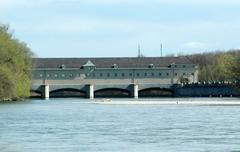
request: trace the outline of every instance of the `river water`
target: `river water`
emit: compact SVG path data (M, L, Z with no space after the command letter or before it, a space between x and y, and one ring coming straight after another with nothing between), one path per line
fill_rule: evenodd
M109 105L93 104L90 100L80 99L52 99L48 101L40 100L29 100L24 102L6 103L0 104L0 152L94 152L98 151L107 152L123 152L127 151L132 152L177 152L181 151L186 152L191 152L196 151L203 152L207 151L211 152L215 151L220 152L240 152L240 106L200 106L158 105Z

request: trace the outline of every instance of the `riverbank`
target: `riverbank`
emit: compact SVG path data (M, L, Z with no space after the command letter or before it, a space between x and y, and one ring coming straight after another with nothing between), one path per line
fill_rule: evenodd
M8 102L15 102L24 101L28 99L32 99L30 98L12 98L14 99L10 98L6 98L8 99L0 99L0 103L3 102L1 103Z
M150 100L152 99L144 100L132 100L128 101L124 100L117 100L105 99L97 100L93 101L94 104L98 104L113 105L216 105L229 106L240 106L240 99L238 98L209 98L197 99L191 98L193 99L184 98L180 98L176 99L170 98L172 99L164 99Z

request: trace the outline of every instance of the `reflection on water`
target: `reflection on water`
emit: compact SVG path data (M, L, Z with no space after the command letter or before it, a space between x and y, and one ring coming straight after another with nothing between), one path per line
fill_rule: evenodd
M178 151L220 151L224 152L229 151L240 151L240 106L187 106L135 105L106 105L92 104L91 101L82 99L53 99L48 101L40 100L32 100L24 102L10 103L0 104L0 152L69 152L84 151L88 152L103 151L122 151L141 152Z

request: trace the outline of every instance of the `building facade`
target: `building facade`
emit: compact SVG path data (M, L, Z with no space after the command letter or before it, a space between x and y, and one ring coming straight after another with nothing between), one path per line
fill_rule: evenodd
M76 85L89 85L94 87L92 91L96 91L97 86L101 85L106 86L116 87L117 88L122 85L126 85L151 86L155 86L157 85L162 88L170 88L173 84L188 83L193 83L198 82L198 69L197 65L191 63L189 59L185 57L155 57L151 58L145 57L139 58L40 58L34 59L35 65L33 71L33 86L38 86L47 85L51 86L62 85L64 89L64 87Z

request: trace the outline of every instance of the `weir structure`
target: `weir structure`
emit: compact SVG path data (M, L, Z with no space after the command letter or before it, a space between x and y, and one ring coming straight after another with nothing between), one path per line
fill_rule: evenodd
M34 62L32 86L31 91L40 94L43 98L47 99L51 97L59 96L80 96L92 99L96 97L105 97L106 94L111 97L120 96L137 98L143 96L148 96L152 93L162 96L171 96L172 90L173 92L172 86L177 84L186 83L193 83L198 82L198 74L197 65L193 64L188 58L184 57L139 57L133 58L128 57L124 58L35 58Z

